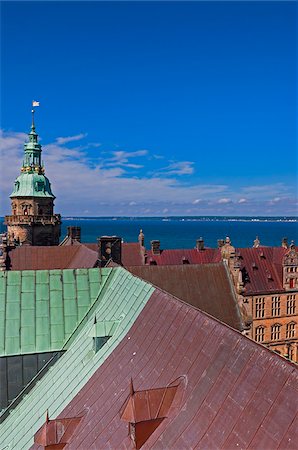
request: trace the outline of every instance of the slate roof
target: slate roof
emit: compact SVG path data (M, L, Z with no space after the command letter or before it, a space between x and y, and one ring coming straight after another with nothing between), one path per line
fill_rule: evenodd
M83 417L64 449L130 449L135 448L129 435L128 424L121 416L131 392L131 377L135 392L156 389L180 382L183 392L161 422L142 447L144 450L149 448L178 450L199 448L204 449L295 449L297 440L297 366L270 351L223 324L166 293L156 289L129 331L112 353L98 369L77 395L73 398L58 417L63 418ZM57 408L50 408L50 419L56 418ZM36 450L43 448L36 444L32 448ZM26 429L32 426L31 421L25 425ZM45 405L40 411L45 412Z
M222 262L219 263L194 265L144 266L127 267L127 269L135 275L145 280L209 314L232 327L242 331L243 327L234 289L226 265Z
M9 252L10 264L10 270L42 270L74 268L90 268L94 267L98 259L97 252L86 247L85 245L77 244L78 245L56 246L23 246L17 247Z
M30 353L43 352L49 352L62 349L63 345L99 295L111 273L111 269L106 268L102 269L94 269L23 271L0 272L0 356L7 356Z
M154 289L151 285L133 276L121 267L112 269L109 279L97 300L87 314L78 333L67 343L67 350L59 360L49 370L0 425L1 444L0 448L10 445L14 449L27 449L33 442L33 437L38 428L43 424L47 409L50 415L58 415L69 402L87 382L96 370L114 350L123 339L142 310L150 297ZM113 335L96 354L93 350L93 337L102 329ZM117 322L117 326L113 328L112 323ZM97 321L94 326L95 316Z

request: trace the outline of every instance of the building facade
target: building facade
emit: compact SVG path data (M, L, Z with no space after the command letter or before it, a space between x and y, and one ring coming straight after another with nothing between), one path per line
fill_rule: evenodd
M45 175L45 170L41 160L41 146L38 141L38 136L35 130L34 117L34 111L33 109L31 130L29 134L29 141L24 144L24 158L20 174L15 181L13 191L10 196L12 213L4 218L7 226L7 237L9 245L22 245L45 246L58 245L60 236L61 216L58 214L54 214L54 201L55 197L52 192L50 181Z
M257 342L265 345L270 349L294 362L298 362L298 313L297 309L298 293L298 252L293 242L289 248L256 247L251 249L236 249L226 242L221 249L222 256L229 266L231 272L238 297L238 301L246 328L245 334Z

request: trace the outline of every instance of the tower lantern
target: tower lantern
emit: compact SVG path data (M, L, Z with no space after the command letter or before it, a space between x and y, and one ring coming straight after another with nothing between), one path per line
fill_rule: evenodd
M24 145L24 158L20 174L15 181L13 191L10 196L11 199L12 215L5 217L5 223L7 227L8 240L10 244L29 245L41 246L42 245L59 245L61 218L60 214L54 214L54 201L55 197L52 192L49 180L45 175L45 170L41 161L41 156L42 148L38 141L38 135L35 128L34 115L35 112L33 108L32 113L32 119L31 130L28 135L28 141ZM33 106L39 106L39 102L33 102Z

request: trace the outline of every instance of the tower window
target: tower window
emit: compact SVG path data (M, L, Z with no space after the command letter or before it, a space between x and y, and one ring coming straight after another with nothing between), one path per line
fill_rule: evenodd
M44 189L44 183L41 181L37 181L35 185L35 190L38 191L43 191Z
M290 286L288 287L293 288L295 287L295 279L294 278L290 278Z

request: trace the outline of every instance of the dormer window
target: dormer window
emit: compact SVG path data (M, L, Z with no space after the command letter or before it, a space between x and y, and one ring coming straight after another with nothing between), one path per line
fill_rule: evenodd
M121 323L122 317L118 320L110 321L103 321L97 322L96 317L95 317L93 325L88 335L93 338L93 350L95 354L104 346L117 330L120 323Z
M183 377L178 377L180 378L164 387L135 391L131 379L130 394L122 408L120 415L121 419L128 423L128 434L131 440L132 448L139 450L163 421L165 418L171 418L174 411L171 408L175 399L176 407L180 408L183 394L185 387Z
M35 184L35 190L38 191L43 191L44 189L44 182L42 181L37 181Z
M20 186L20 182L18 181L16 181L15 184L15 190L18 191Z

